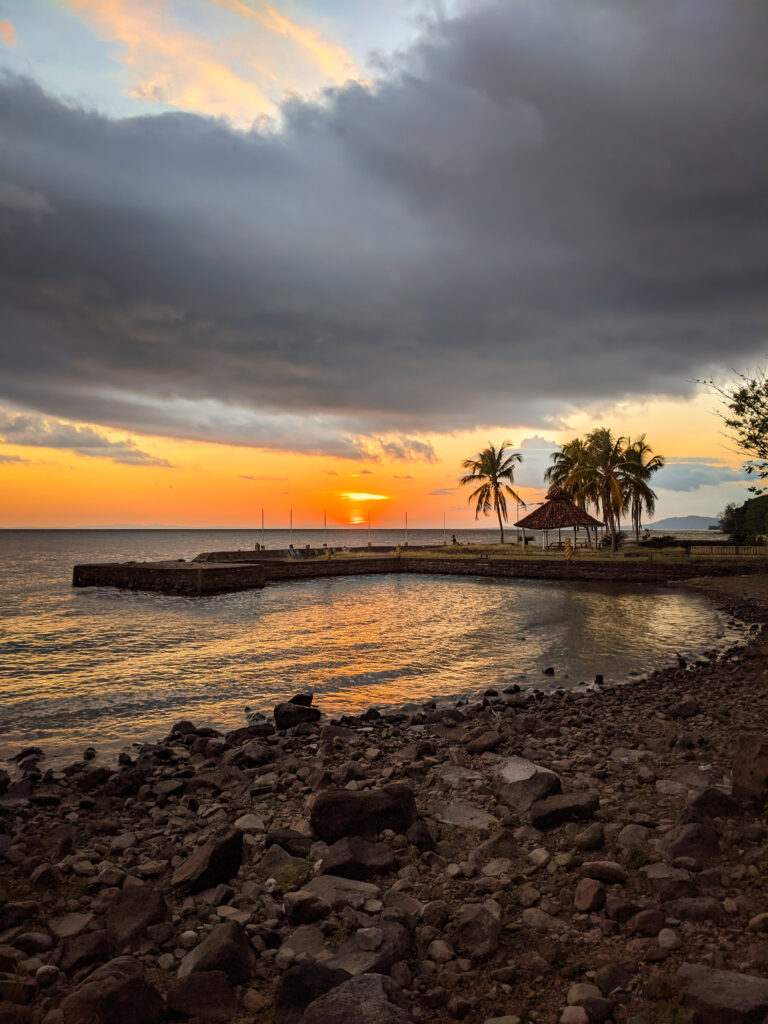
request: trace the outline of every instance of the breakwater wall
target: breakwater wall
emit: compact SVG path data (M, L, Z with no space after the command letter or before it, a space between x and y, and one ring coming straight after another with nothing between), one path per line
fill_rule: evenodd
M199 596L261 588L266 584L314 579L378 574L403 573L515 579L638 582L661 584L705 577L721 577L766 571L768 564L764 559L705 558L672 563L622 559L572 561L530 558L429 557L399 554L313 559L264 559L257 562L197 562L89 564L74 566L73 587L104 586L141 591L151 591L174 595Z

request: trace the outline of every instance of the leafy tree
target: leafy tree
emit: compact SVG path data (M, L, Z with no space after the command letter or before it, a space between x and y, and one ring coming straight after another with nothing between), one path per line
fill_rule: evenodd
M723 408L720 414L737 448L746 458L744 468L747 473L762 481L768 478L768 371L762 367L750 374L738 374L730 385L721 385L711 379L701 382L720 398ZM753 493L763 493L767 488L756 485L749 488Z
M508 519L506 495L510 496L521 505L525 506L525 502L510 485L514 482L514 466L522 461L522 455L518 453L507 453L511 443L505 440L497 450L491 442L475 458L464 460L462 468L469 471L459 480L461 485L480 484L469 496L468 502L476 501L475 518L495 512L498 516L501 543L504 544L504 529L503 524Z

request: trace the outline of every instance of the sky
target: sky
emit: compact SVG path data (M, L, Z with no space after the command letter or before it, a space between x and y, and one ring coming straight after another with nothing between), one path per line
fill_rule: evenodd
M602 424L630 437L643 433L668 464L656 477L657 516L711 514L748 497L747 480L701 378L723 379L765 363L768 298L768 8L762 0L367 0L0 0L0 527L141 525L245 527L259 523L302 526L363 524L392 525L471 527L474 515L457 483L462 459L506 438L525 456L515 478L527 503L543 499L543 473L557 444Z

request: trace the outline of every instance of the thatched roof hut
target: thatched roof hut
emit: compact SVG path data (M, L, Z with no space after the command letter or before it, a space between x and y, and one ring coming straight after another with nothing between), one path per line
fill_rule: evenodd
M546 502L515 524L518 528L542 531L546 531L570 527L602 527L604 524L575 504L573 495L554 484L548 491Z

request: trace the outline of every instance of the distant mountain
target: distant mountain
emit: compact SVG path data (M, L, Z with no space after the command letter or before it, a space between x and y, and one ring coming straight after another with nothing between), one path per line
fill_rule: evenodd
M719 518L707 516L691 515L686 516L671 517L649 524L645 524L647 528L651 530L676 531L707 530L711 526L719 526Z

